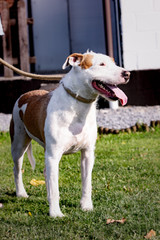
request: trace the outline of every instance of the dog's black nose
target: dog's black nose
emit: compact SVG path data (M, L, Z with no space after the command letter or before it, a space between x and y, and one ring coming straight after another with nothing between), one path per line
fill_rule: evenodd
M128 82L130 77L130 72L128 71L123 71L122 74L123 79L124 78L126 82Z

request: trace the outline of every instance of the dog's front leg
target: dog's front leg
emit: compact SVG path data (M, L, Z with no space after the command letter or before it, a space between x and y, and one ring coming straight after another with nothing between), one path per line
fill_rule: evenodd
M82 185L82 191L81 206L82 210L87 211L92 210L93 208L93 206L91 196L92 188L91 184L92 180L92 171L94 163L94 150L92 149L86 149L81 151L81 167Z
M59 172L59 162L61 158L61 154L52 154L46 151L45 154L46 173L46 177L47 193L49 204L49 213L51 217L62 217L64 216L61 211L60 209L59 202L59 188L58 184Z

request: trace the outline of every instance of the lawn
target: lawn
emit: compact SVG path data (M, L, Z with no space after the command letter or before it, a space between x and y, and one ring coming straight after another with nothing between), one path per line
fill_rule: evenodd
M46 239L65 240L91 239L108 240L142 240L147 233L152 229L156 232L156 236L151 239L160 239L160 129L156 128L154 131L133 133L121 133L117 135L110 134L98 137L95 153L95 163L93 173L92 190L94 209L92 212L83 212L80 208L81 185L80 166L80 153L64 156L60 163L60 177L59 181L61 198L60 201L62 211L65 215L63 219L58 218L54 219L49 217L48 213L48 209L47 195L45 185L41 185L36 187L30 184L31 179L44 180L43 172L44 166L44 153L42 148L34 142L33 145L34 155L36 159L36 170L33 172L26 156L25 157L23 167L23 177L26 190L30 197L26 199L16 197L13 173L13 164L10 152L10 142L8 133L0 133L0 203L4 204L0 211L0 239L21 239L42 240ZM119 220L124 218L127 220L123 224L114 222L106 225L107 219Z

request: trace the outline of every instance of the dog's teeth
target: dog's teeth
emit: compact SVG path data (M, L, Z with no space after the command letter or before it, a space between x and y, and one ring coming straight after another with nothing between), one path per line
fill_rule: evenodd
M106 86L102 83L101 82L97 82L97 86L103 90L105 90L105 91L109 98L110 97L116 97L115 94L111 93L113 92L109 90L111 89L106 88L108 87Z
M100 88L105 90L105 89L104 85L100 84L97 85L100 87Z

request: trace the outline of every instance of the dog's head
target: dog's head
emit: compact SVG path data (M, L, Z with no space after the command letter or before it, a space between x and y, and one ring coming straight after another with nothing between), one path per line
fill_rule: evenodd
M122 90L121 90L116 86L119 84L126 84L129 80L130 76L130 72L126 71L125 69L120 67L116 65L113 59L108 56L102 54L98 54L93 52L88 52L83 54L77 53L71 54L66 60L63 66L63 69L70 65L75 70L78 72L81 71L82 74L88 79L88 83L92 88L96 94L98 94L109 100L118 100L118 98L123 106L127 103L127 97Z

